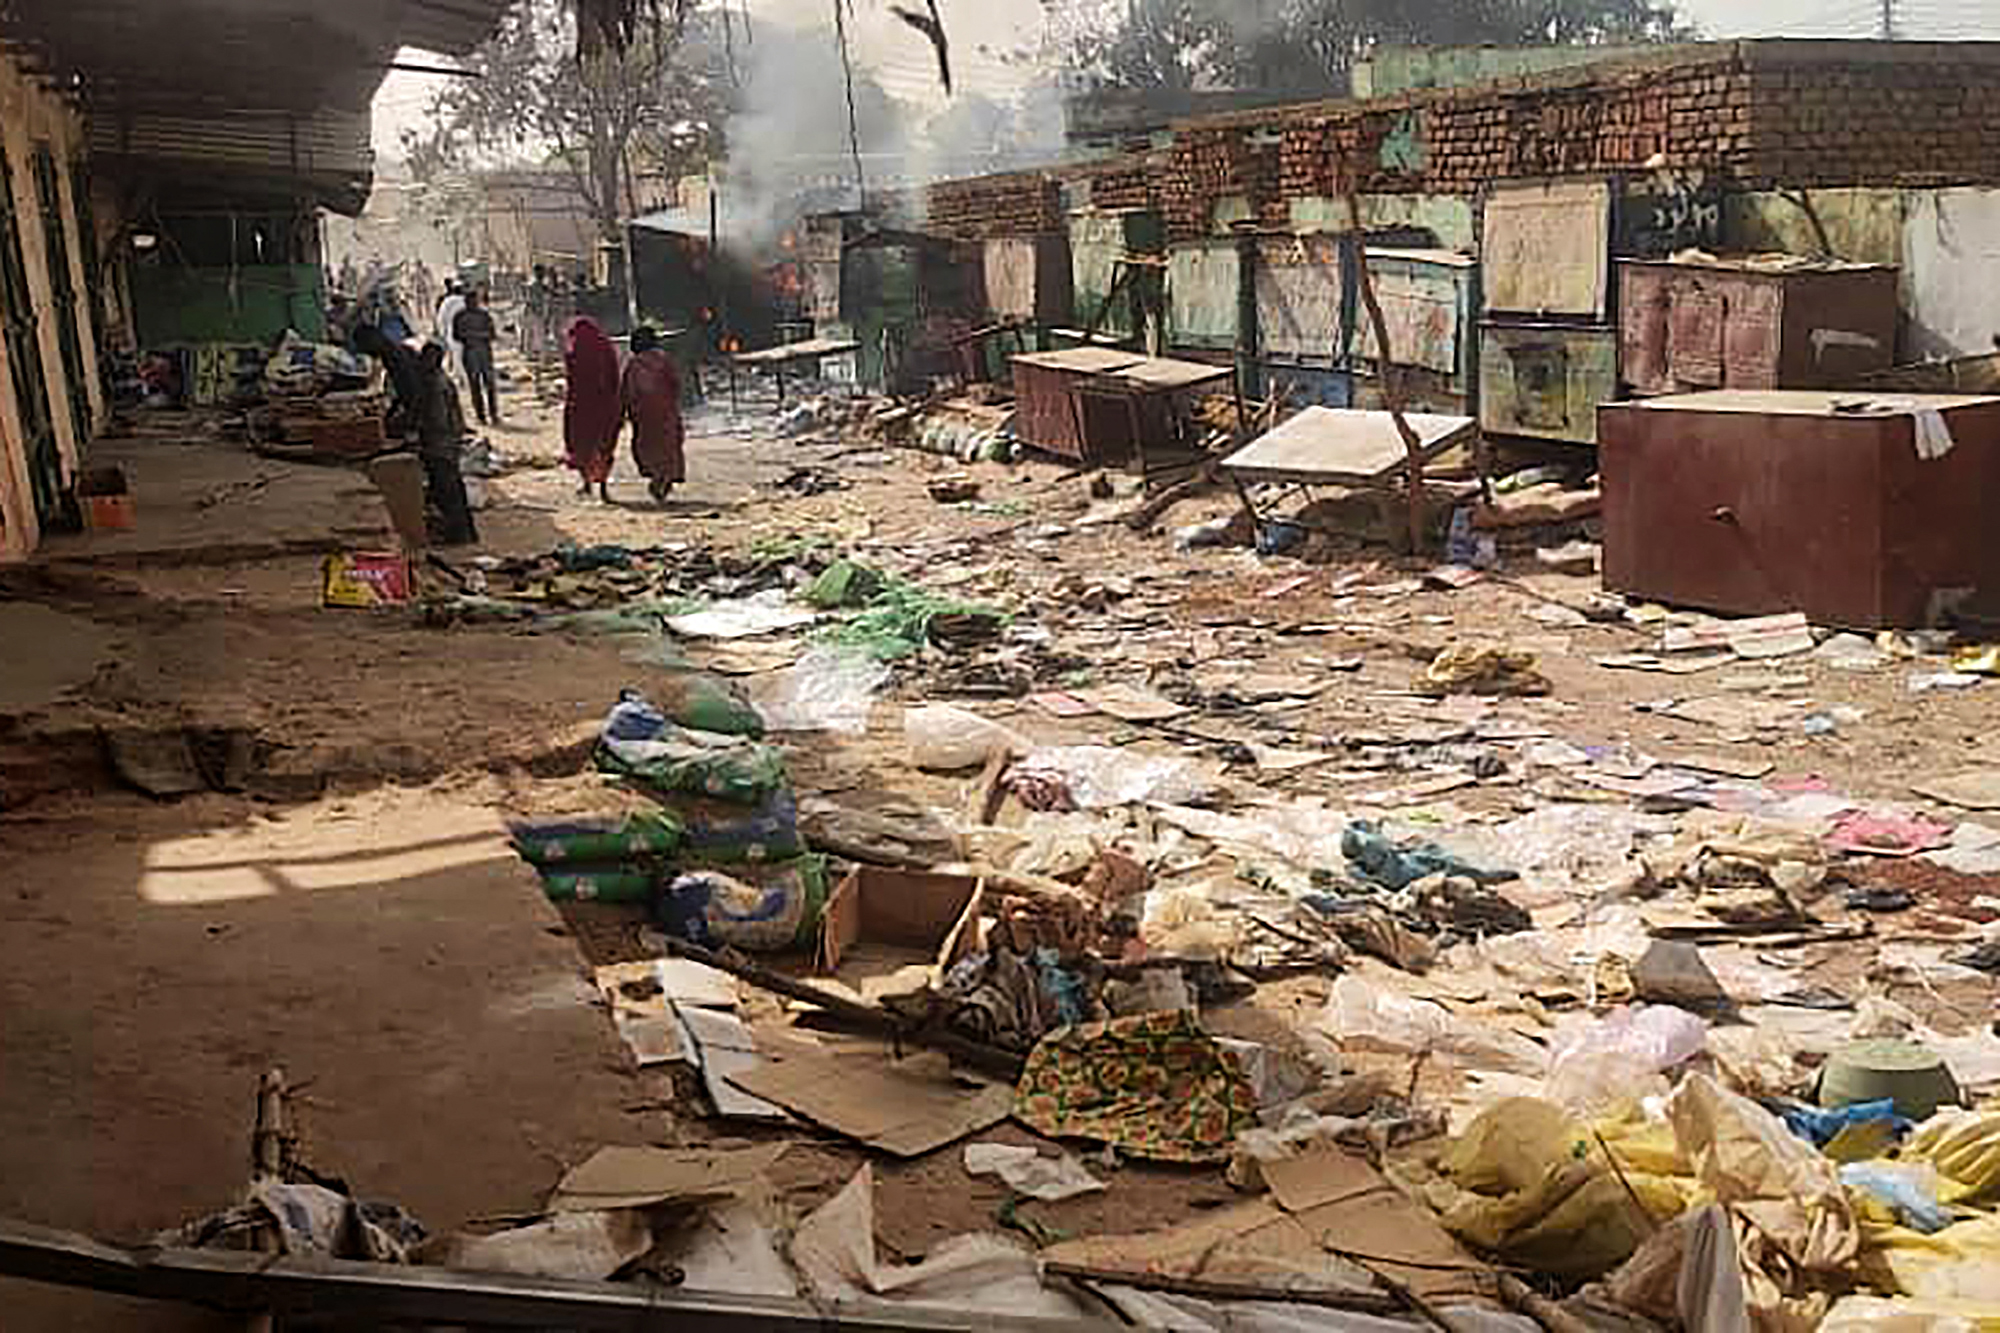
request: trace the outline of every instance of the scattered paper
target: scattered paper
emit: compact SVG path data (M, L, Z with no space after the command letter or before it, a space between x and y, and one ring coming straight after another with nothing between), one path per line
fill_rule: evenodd
M676 634L691 638L724 639L749 638L810 624L817 618L814 610L790 603L782 590L775 590L737 601L719 602L701 611L666 618L667 627Z
M1095 1179L1076 1158L1067 1153L1052 1157L1043 1156L1034 1147L994 1143L971 1143L964 1148L964 1165L968 1173L974 1175L996 1174L1016 1193L1051 1202L1106 1189L1104 1183Z
M1963 808L1983 811L2000 809L2000 768L1971 769L1940 777L1921 780L1911 784L1911 790L1921 796Z
M1003 1085L977 1084L970 1087L951 1072L947 1059L928 1053L894 1061L885 1051L871 1049L842 1056L794 1052L729 1077L744 1090L857 1141L899 1157L917 1157L998 1123L1011 1114L1014 1089Z

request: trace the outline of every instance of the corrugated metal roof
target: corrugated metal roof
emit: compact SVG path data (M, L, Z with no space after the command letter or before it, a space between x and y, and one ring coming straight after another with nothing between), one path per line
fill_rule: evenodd
M44 69L92 105L185 112L194 107L230 110L366 110L398 47L412 45L463 56L496 30L508 0L15 0L0 11L0 35L27 46Z

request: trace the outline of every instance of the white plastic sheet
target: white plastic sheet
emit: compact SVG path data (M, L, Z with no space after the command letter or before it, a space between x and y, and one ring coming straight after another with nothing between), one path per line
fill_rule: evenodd
M748 688L750 698L769 730L800 732L819 731L859 736L867 731L877 692L892 672L890 667L864 654L819 646L807 652L794 665L752 681Z

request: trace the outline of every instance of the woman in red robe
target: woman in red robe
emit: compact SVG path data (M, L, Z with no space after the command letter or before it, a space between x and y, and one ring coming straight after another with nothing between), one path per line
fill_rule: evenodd
M581 476L580 494L587 495L595 485L601 498L609 502L608 481L622 424L618 351L598 323L589 317L577 317L567 327L565 345L566 382L564 412L564 434L567 463Z
M680 411L680 386L677 370L654 330L642 327L633 334L632 355L625 369L620 392L625 417L633 423L633 452L640 471L647 477L654 500L663 503L675 485L685 480L684 432Z

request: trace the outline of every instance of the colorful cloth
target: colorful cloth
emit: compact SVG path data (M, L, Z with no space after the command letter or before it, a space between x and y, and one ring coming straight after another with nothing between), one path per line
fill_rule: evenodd
M627 364L621 383L621 400L624 417L633 423L633 453L642 475L653 481L677 483L686 480L683 425L680 412L680 385L677 371L668 352L657 348L635 354Z
M567 463L590 484L601 484L610 473L622 420L618 352L599 324L586 316L573 320L566 332L564 430Z
M1045 1037L1031 1054L1017 1089L1014 1115L1028 1127L1051 1137L1074 1136L1110 1143L1134 1155L1159 1160L1194 1163L1227 1160L1237 1132L1257 1124L1257 1096L1237 1057L1204 1033L1191 1012L1173 1010L1060 1029Z

